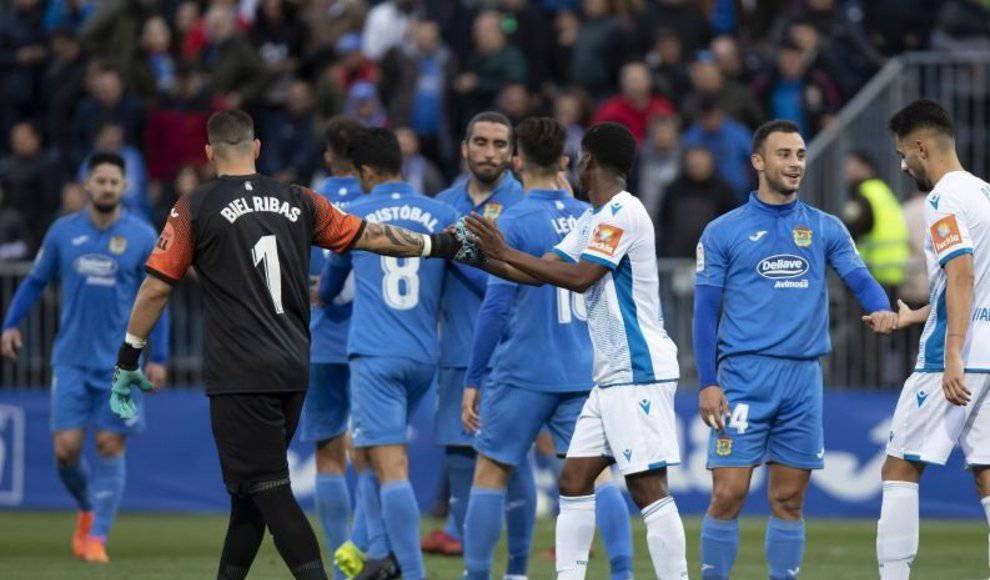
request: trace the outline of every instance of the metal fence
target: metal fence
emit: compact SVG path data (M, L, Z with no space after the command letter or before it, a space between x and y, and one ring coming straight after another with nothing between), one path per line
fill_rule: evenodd
M874 387L900 384L908 374L918 342L904 335L877 340L860 321L861 312L855 301L834 279L831 292L831 331L835 352L825 360L826 384L831 387L860 386ZM58 311L57 289L50 286L21 327L25 344L16 362L5 360L0 364L0 387L47 387L51 379L49 360L52 344L57 331ZM202 295L195 281L187 280L177 287L170 304L172 320L170 371L172 385L199 386L202 380L202 349L204 340L202 320ZM678 346L684 385L694 385L696 381L691 335L694 283L694 262L687 260L665 260L661 265L661 297L668 331ZM8 306L19 283L30 268L30 263L0 263L0 304Z

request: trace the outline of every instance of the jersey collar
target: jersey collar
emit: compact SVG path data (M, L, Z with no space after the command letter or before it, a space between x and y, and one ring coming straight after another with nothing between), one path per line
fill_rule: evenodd
M768 204L760 200L757 196L757 191L750 192L749 204L754 208L764 213L772 215L786 215L790 213L794 210L798 203L797 199L790 203L781 205L776 205Z
M463 195L469 206L476 210L481 208L490 201L495 201L498 196L507 191L514 185L515 180L507 168L500 178L496 186L486 198L480 204L475 204L469 193L469 186L472 176L470 176L462 182Z
M528 196L534 199L560 200L571 197L570 195L566 190L554 189L533 189L528 192Z
M417 195L417 193L411 184L405 182L397 181L395 182L390 182L378 185L371 190L370 195L375 196L404 196Z
M121 206L121 212L117 219L104 228L99 228L93 220L90 214L90 208L87 207L79 212L83 214L83 218L87 225L95 231L100 232L108 232L114 229L125 220L129 213L127 209ZM123 200L121 200L121 205L123 205Z

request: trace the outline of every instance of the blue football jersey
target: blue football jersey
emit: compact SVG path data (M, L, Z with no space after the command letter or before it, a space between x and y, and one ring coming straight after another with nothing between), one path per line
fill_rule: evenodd
M60 286L60 319L51 359L52 366L64 365L103 369L113 368L119 347L123 340L130 312L138 290L145 277L145 263L154 248L157 236L148 222L125 210L117 221L104 230L98 229L91 220L88 209L59 218L48 230L29 276L49 283L58 282Z
M440 365L450 367L467 367L470 357L472 337L483 296L476 292L458 270L452 270L445 280L443 291ZM479 205L475 205L467 190L469 180L463 180L437 195L436 198L454 207L461 216L474 212L497 220L505 209L514 205L523 199L522 185L506 170L492 194Z
M489 278L489 285L512 285L518 288L506 331L493 354L491 379L496 383L545 392L570 392L590 390L593 386L593 350L586 321L587 317L582 295L547 284L542 286L519 285L493 276ZM500 225L508 245L536 256L541 256L552 250L576 224L578 218L590 207L561 190L531 190L524 199L504 212L500 220Z
M718 358L747 353L794 359L813 359L830 352L829 322L826 266L830 266L841 276L865 267L845 226L836 217L798 201L784 206L774 206L763 203L753 193L747 203L711 222L705 229L697 248L696 284L724 288L722 312L718 330Z
M347 339L353 299L353 279L349 279L343 291L330 303L321 308L312 307L310 321L311 343L311 353L310 362L315 363L331 363L342 364L347 362ZM320 182L315 191L326 198L339 209L346 212L348 205L361 199L362 192L359 180L355 177L329 177ZM331 252L326 249L314 246L311 250L310 275L319 276L327 259Z
M355 294L348 343L348 355L400 357L435 365L438 359L438 326L441 292L448 264L445 260L424 258L400 258L383 256L363 251L352 251L345 255L330 258L344 265L350 262L355 277ZM360 201L348 206L349 213L373 223L394 225L425 234L436 234L457 220L457 212L451 206L419 194L407 183L393 182L378 186Z

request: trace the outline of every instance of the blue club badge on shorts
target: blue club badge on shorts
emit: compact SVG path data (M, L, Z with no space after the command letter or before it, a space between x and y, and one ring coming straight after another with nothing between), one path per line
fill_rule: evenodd
M123 254L126 250L127 246L127 239L123 236L114 236L110 239L109 246L109 250L112 254L119 255Z
M716 441L716 447L715 451L716 455L724 457L731 455L732 451L732 439L727 437L719 437Z
M503 205L499 203L492 202L487 204L484 208L483 213L483 217L488 218L495 220L499 217L503 209Z
M792 233L795 244L800 247L809 247L812 242L812 230L806 226L798 225L793 228Z

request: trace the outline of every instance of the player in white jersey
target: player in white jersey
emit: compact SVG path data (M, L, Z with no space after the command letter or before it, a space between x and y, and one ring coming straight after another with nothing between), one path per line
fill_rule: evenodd
M973 473L982 504L990 521L990 344L990 185L964 170L956 154L953 123L946 111L933 101L916 101L896 114L890 122L903 168L924 192L930 191L926 199L926 226L925 247L930 285L930 305L913 312L901 303L898 327L925 322L916 369L906 382L894 413L883 472L882 510L878 526L877 549L881 580L903 580L909 578L910 567L918 549L919 519L918 483L927 464L943 465L958 442Z
M653 224L640 200L625 191L625 178L635 159L636 143L626 127L608 122L591 127L582 140L579 168L581 187L588 191L593 208L583 215L568 235L549 253L540 258L508 247L494 222L473 214L466 223L489 260L484 269L500 277L529 284L548 283L584 294L594 354L594 387L578 419L559 481L561 504L556 537L557 578L561 580L584 579L595 526L594 480L609 464L616 463L646 523L648 547L658 579L679 580L688 578L683 527L676 505L667 490L666 468L680 463L673 398L679 376L676 347L663 330Z

